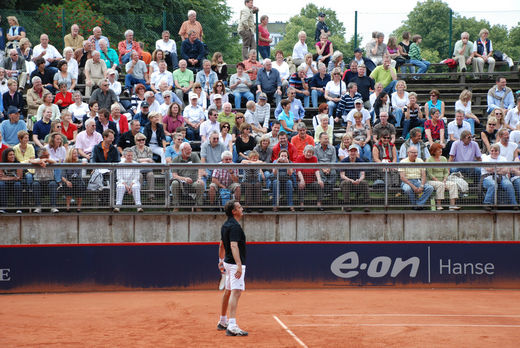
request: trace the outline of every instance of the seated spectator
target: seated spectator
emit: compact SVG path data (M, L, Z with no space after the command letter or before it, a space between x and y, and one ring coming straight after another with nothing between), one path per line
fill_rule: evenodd
M172 198L173 212L178 212L181 195L189 193L195 193L195 205L197 211L201 211L201 207L203 203L203 196L205 185L204 178L206 174L204 169L193 169L187 166L185 167L172 169L172 176L171 191L173 196ZM198 155L192 152L191 144L183 142L180 146L181 154L173 159L172 163L176 164L179 163L183 164L188 163L200 163L201 161Z
M342 52L338 51L335 51L332 56L328 64L327 69L327 73L331 74L334 69L335 68L339 68L341 72L342 76L345 69L345 63L343 60L343 56Z
M318 108L318 114L313 117L312 122L314 131L315 133L317 128L321 123L321 116L323 115L327 116L329 124L329 125L334 126L334 117L328 115L328 106L326 103L322 103Z
M348 92L343 95L340 99L336 112L336 116L335 121L338 122L340 121L340 116L342 119L342 124L347 124L347 116L351 111L355 109L355 101L358 100L362 102L362 98L361 94L357 90L357 84L351 81L347 86Z
M318 163L336 163L337 161L336 149L332 146L330 142L329 137L326 132L319 133L319 142L316 142L315 149L315 155L318 159ZM326 168L321 168L320 171L320 176L324 184L324 192L332 196L333 196L333 189L335 185L337 177L336 169Z
M173 93L168 89L167 83L165 80L161 80L159 84L159 93L156 93L155 97L156 101L160 104L159 109L160 112L163 117L166 115L169 108L173 102L177 103L181 106L183 104L179 98Z
M445 103L439 99L440 95L439 91L435 89L434 89L429 92L430 99L429 101L425 103L424 109L424 113L428 119L430 115L429 109L430 110L431 108L435 108L440 111L440 119L442 119L446 122L445 109Z
M143 132L147 139L146 144L152 151L156 155L160 156L161 163L165 163L166 139L163 126L161 122L162 115L158 112L151 112L147 115L150 122L144 127L144 132Z
M143 208L141 206L141 199L140 170L136 168L118 168L116 171L117 180L116 191L116 207L112 210L118 214L123 203L124 194L128 193L132 195L136 206L138 207L137 210L138 213L143 212ZM128 148L123 151L123 158L121 161L122 164L133 163L137 163L133 160L134 152Z
M262 162L267 163L271 163L272 161L272 146L270 145L270 141L269 136L265 135L263 135L257 143L257 146L253 149L259 154L259 158ZM264 174L266 177L266 186L270 188L270 181L269 183L272 173L268 170L264 170ZM269 175L266 174L269 173Z
M16 49L10 49L9 52L9 58L4 59L3 65L6 74L9 79L12 79L18 82L18 88L23 91L25 87L27 80L27 76L26 63L24 58L20 56Z
M258 140L263 133L264 135L264 129L262 129L258 121L256 120L255 115L255 111L256 105L254 101L251 100L246 103L246 111L244 115L245 122L251 125L252 131L252 135Z
M15 16L7 16L7 20L10 27L6 35L7 40L6 49L12 49L18 46L20 40L26 37L26 31L24 27L20 26L18 21Z
M72 78L77 82L78 82L79 70L78 63L74 57L74 52L72 48L68 47L66 47L63 51L64 60L67 64L67 72L71 74Z
M373 161L377 163L397 163L398 155L397 157L397 152L395 144L391 140L391 135L388 130L384 130L379 133L377 144L376 142L373 148L372 152L373 156Z
M41 199L42 189L45 188L49 195L51 208L51 213L60 213L56 206L57 189L58 185L55 179L55 174L53 169L47 168L47 165L57 163L50 158L49 151L45 148L38 149L38 157L29 161L39 167L35 169L34 180L32 184L32 189L34 196L34 200L36 208L34 209L34 213L38 214L42 212L41 205Z
M209 113L210 110L215 110L217 113L218 114L224 111L223 104L223 99L221 95L219 94L213 94L212 93L211 98L213 101L209 107L208 108L207 112Z
M226 62L223 60L223 56L221 52L215 52L213 55L211 62L211 70L215 72L217 74L218 80L224 82L227 86L228 75Z
M380 139L381 135L383 131L387 131L390 135L390 142L395 143L396 134L396 130L395 126L388 122L389 118L389 117L388 113L384 111L380 113L379 118L380 122L375 125L374 126L372 130L373 132L372 136L373 138L373 143L377 143Z
M407 138L409 130L416 127L423 127L425 121L419 104L417 104L417 95L414 91L409 94L409 102L406 106L404 115L403 130L401 137L403 140Z
M186 106L183 113L183 117L186 123L187 127L187 136L189 140L200 140L200 126L205 119L205 114L202 108L198 104L198 98L196 94L192 92L189 96L190 104Z
M319 211L324 211L322 204L324 184L321 177L320 170L313 168L307 168L305 169L297 169L298 185L298 196L300 204L299 211L304 211L304 196L306 187L311 192L317 196L317 206ZM313 146L307 145L304 149L303 155L299 156L294 163L318 163L318 159L314 154L315 150Z
M181 150L180 145L184 143L184 136L179 132L177 133L173 133L172 136L172 141L171 143L167 148L165 153L165 157L166 163L172 163L173 159L180 155L181 154ZM182 128L184 127L180 127L178 128Z
M402 80L398 80L395 85L395 92L392 93L392 113L395 118L397 127L401 127L401 122L403 118L404 111L410 100L408 100L408 93L406 90L406 82ZM372 98L372 96L369 97Z
M380 114L385 111L389 116L391 124L398 124L392 112L392 108L389 96L387 92L383 91L378 95L375 101L373 107L373 123L376 124L380 121Z
M99 51L93 51L91 59L87 60L84 71L86 88L85 89L85 96L90 97L93 89L103 80L105 79L105 75L107 70L106 65L100 58L100 54ZM127 78L131 73L127 67Z
M307 45L305 41L306 41L307 37L305 31L300 31L298 34L298 42L294 45L292 55L292 59L293 63L297 66L299 66L303 63L306 62L306 58L307 54L309 54ZM268 56L263 56L264 59L270 57ZM312 54L311 56L311 62L312 60Z
M114 91L110 89L110 82L106 79L102 79L99 83L99 88L95 90L90 98L90 102L94 102L94 101L98 103L99 108L110 109L114 103L118 103L118 98Z
M189 36L189 32L192 30L196 33L196 38L202 41L203 35L203 29L201 25L196 19L196 11L192 10L188 10L188 20L182 23L182 24L178 33L182 40L186 40Z
M330 60L330 58L333 53L333 46L332 42L328 40L328 35L324 34L321 34L319 40L315 45L317 58L316 59L317 63L321 62L327 66Z
M272 63L270 59L264 59L264 67L258 70L257 77L257 101L260 93L265 93L268 98L275 101L276 105L280 104L282 93L281 89L282 85L280 74L277 70L272 68Z
M372 157L370 144L371 138L371 129L367 124L362 122L362 118L363 116L361 112L358 111L353 114L354 122L347 130L353 137L354 145L358 147L358 151L361 159L366 162L370 162Z
M187 69L187 61L183 59L179 61L179 69L175 70L173 74L175 87L175 92L178 98L183 101L188 94L192 88L194 83L194 76L193 71Z
M135 138L140 131L141 126L138 120L132 119L129 124L130 128L129 130L121 134L117 145L118 151L122 154L124 149L132 147L136 145ZM142 134L143 139L147 138ZM140 158L137 155L136 158ZM144 143L141 145L145 145ZM150 157L151 159L151 154Z
M55 104L59 106L60 111L67 108L69 106L74 103L72 99L72 93L67 90L67 84L64 82L60 82L59 86L59 91L56 95L54 101Z
M253 84L254 89L258 82L257 79L257 75L258 71L264 66L261 63L256 60L256 54L257 54L256 50L250 50L249 53L249 58L246 60L242 61L245 67L245 73L249 74L250 79ZM264 58L264 65L266 59L267 59L271 60L269 58Z
M464 31L461 35L461 40L458 40L455 44L453 53L453 57L457 63L461 72L466 72L467 68L465 67L470 64L471 64L473 55L473 43L469 41L469 33Z
M410 44L409 54L410 58L410 64L416 66L420 70L416 71L420 74L425 73L428 69L431 63L421 58L421 50L419 46L422 41L422 37L417 34L412 37L412 44ZM419 78L416 75L414 78L415 79Z
M38 107L43 104L43 99L46 94L51 94L48 89L43 88L42 81L40 77L35 76L32 80L33 87L28 90L26 96L27 102L28 116L28 120L33 116L37 114Z
M131 55L131 59L126 65L125 85L125 89L123 94L128 97L133 89L134 85L139 84L143 84L146 90L150 90L150 82L146 64L141 60L139 58L139 53L136 51L132 51Z
M271 126L271 132L270 132L266 134L269 138L270 142L270 146L274 147L278 142L278 135L281 128L280 122L276 120L276 121L273 122Z
M65 136L67 140L70 144L74 144L77 136L77 127L72 121L72 116L70 111L66 110L64 110L61 115L61 133Z
M371 93L369 98L370 106L369 112L373 113L373 107L376 100L380 93L383 92L383 87L381 83L375 83L373 93ZM408 104L408 96L406 99ZM392 100L392 104L393 106L393 102Z
M340 171L340 177L341 181L340 186L344 199L343 203L345 206L344 210L348 212L352 211L351 204L352 206L351 195L352 192L357 198L355 202L365 205L369 204L368 193L368 184L365 178L365 171L357 168L351 168ZM349 152L348 156L341 160L342 163L361 163L364 161L359 158L358 149L355 145L350 145L348 150ZM364 211L369 213L369 208L365 206Z
M237 73L232 75L230 79L229 87L234 95L235 105L237 109L241 107L242 96L248 100L246 101L254 100L254 95L250 91L250 87L253 85L248 75L244 73L245 65L240 62L236 65Z
M303 151L306 145L310 145L315 146L315 139L307 133L307 126L302 122L296 125L297 135L293 136L291 140L291 144L295 147L297 156L303 155ZM325 115L327 118L329 116Z
M59 107L55 104L53 104L53 99L52 94L48 93L50 94L45 94L43 97L43 102L38 108L36 115L36 121L38 121L42 119L44 109L46 108L50 108L52 112L51 120L55 120L60 118L60 112Z
M33 60L35 64L39 57L45 59L45 67L54 67L54 72L56 72L55 68L58 62L63 58L62 56L53 45L49 44L49 39L47 34L40 34L40 44L36 45L33 50Z
M10 193L14 196L14 203L16 207L20 207L22 203L22 189L23 169L5 169L0 171L0 214L5 214L8 206L7 194ZM2 163L17 163L14 151L11 147L2 152ZM16 211L17 214L22 214L22 210L18 209Z
M273 201L273 211L278 211L280 205L280 201L278 199L278 193L285 194L287 200L287 204L290 208L290 211L294 212L293 201L293 189L295 185L294 170L291 168L275 168L272 175L273 179L272 191ZM274 163L290 163L288 150L281 150L278 159L275 160Z
M23 115L22 111L25 105L25 101L22 94L18 89L18 84L14 79L9 79L7 83L8 88L7 92L3 93L2 98L2 102L4 110L8 110L12 106L17 108L21 113L21 117L23 120Z
M302 122L305 115L305 110L300 100L296 98L296 89L290 86L287 92L287 99L290 104L290 110L294 117L294 121L298 123L298 122ZM281 102L275 110L274 113L275 118L280 119L280 114L285 110Z
M60 60L57 65L58 71L54 76L54 81L53 85L56 90L59 90L59 84L63 82L66 84L68 92L69 91L73 91L76 86L76 80L70 72L68 72L68 63L64 60Z
M82 121L89 112L89 108L88 104L83 102L83 99L80 91L75 91L73 95L73 99L74 103L70 105L69 105L68 109L72 115L72 119L74 123L81 126L82 125Z
M170 33L167 29L161 33L161 39L156 41L155 48L157 50L162 50L164 54L164 59L167 64L168 70L174 70L178 68L178 57L176 44L175 40L170 40Z
M3 142L9 146L13 146L19 144L18 133L20 131L27 131L26 123L22 120L20 120L20 114L17 108L12 106L7 109L7 112L9 119L3 121L0 125L0 133L2 134Z
M74 53L74 57L78 64L78 83L84 83L85 81L84 70L87 60L91 59L94 51L93 47L90 41L86 40L83 43L83 47L75 50Z
M221 80L219 80L213 85L212 92L209 99L210 100L210 104L215 104L214 99L216 95L220 95L221 97L221 103L225 103L229 101L228 94L225 86L226 82ZM218 110L219 113L222 110ZM240 64L239 62L237 65Z
M463 130L460 135L460 140L454 141L451 147L449 155L449 162L467 162L482 161L481 153L477 143L472 140L471 132L468 130ZM469 178L473 178L474 185L480 183L480 169L476 168L458 168L452 167L450 172L455 172L460 171L464 176Z
M517 107L509 110L506 115L505 120L504 119L507 128L512 131L518 130L520 127L520 97L517 97L517 102L516 100Z
M309 83L311 94L312 103L314 108L318 108L318 98L324 97L326 85L331 79L330 75L326 73L326 68L325 64L321 63L322 64L318 64L318 71L316 71L310 80ZM306 63L302 64L302 66L306 67L308 57L306 59ZM307 76L309 79L308 71Z
M481 132L480 136L482 141L482 147L481 152L484 154L489 154L491 145L495 143L496 137L497 131L498 133L497 126L497 119L494 117L489 117L487 121L485 130Z
M105 130L109 129L113 131L114 134L113 145L117 145L119 140L120 134L117 129L117 126L115 122L110 120L110 114L108 110L104 108L100 108L102 109L99 109L98 116L96 122L96 132L103 134Z
M68 147L69 143L67 137L61 133L62 129L61 120L56 120L51 122L50 132L44 137L43 144L49 149L50 153L51 159L55 160L61 163L65 159L66 151ZM59 135L60 137L60 142L55 149L56 151L53 150L54 146L49 147L53 137ZM56 152L60 152L59 151L63 153L59 156L56 155ZM63 147L63 152L60 148L58 151L58 147ZM53 142L57 144L57 141Z
M402 33L402 40L399 44L399 52L401 56L405 59L406 64L410 63L409 49L411 44L410 39L410 32L406 31ZM411 74L415 73L415 66L411 65L413 66L404 66L401 68L401 72L404 73L408 70Z
M291 102L288 98L281 101L280 106L282 109L281 113L277 117L277 118L281 125L281 131L287 133L289 137L296 135L296 127L299 122L295 122L295 116L291 110ZM275 113L276 115L276 110Z
M342 120L346 121L346 129L349 129L355 122L354 118L354 114L358 113L358 112L362 114L362 118L361 123L366 125L369 128L371 128L371 122L370 124L371 117L369 112L362 106L364 105L362 101L362 99L356 99L354 102L354 109L350 110L348 114L342 118L344 119Z
M272 155L272 161L274 162L278 157L281 150L287 150L289 154L289 158L293 163L297 159L298 155L298 151L293 144L289 142L288 138L287 133L280 131L278 134L278 143L273 146ZM276 124L276 130L281 125ZM273 125L273 130L275 130L275 125ZM313 148L313 154L314 152L314 145Z
M366 47L367 57L376 65L382 65L384 56L387 50L387 46L384 42L384 34L381 32L377 32L374 39L369 42Z
M232 112L232 107L231 103L224 103L223 106L223 110L220 114L219 112L217 120L220 123L227 122L231 125L231 129L234 129L236 121L236 117L235 113ZM241 120L243 123L244 119L243 114Z
M507 204L512 206L516 209L518 209L514 188L509 178L510 168L500 167L495 169L495 167L484 167L481 169L482 185L485 194L483 203L485 204L485 209L489 211L492 209L491 206L500 203L494 198L499 196L495 193L498 185L503 192L504 190ZM497 144L493 144L490 148L490 155L483 155L483 162L507 162L507 159L500 155L500 146Z
M425 122L424 126L425 132L426 137L428 141L428 145L431 147L434 143L439 143L443 149L446 145L445 140L445 130L444 121L440 119L440 112L435 108L430 108L431 118Z
M93 152L94 146L98 145L103 139L102 135L96 132L96 124L94 119L90 119L85 122L85 130L79 133L76 138L76 147L81 158L86 158L89 162L93 156Z
M341 72L338 68L332 71L332 80L327 83L325 89L325 93L324 95L328 105L329 109L329 116L332 116L336 110L336 106L337 108L343 95L347 93L347 89L345 83L341 79ZM337 113L335 114L339 117Z
M205 51L204 46L201 41L197 37L197 33L193 30L188 31L188 37L182 42L181 49L181 56L187 63L187 68L191 70L196 74L202 67L202 62L205 57Z
M162 120L164 130L166 137L166 141L169 142L172 140L172 134L175 133L177 128L185 125L184 119L182 115L182 108L180 104L174 102L170 104L167 113Z
M358 75L358 71L357 70L358 64L356 60L352 60L350 63L350 66L344 71L342 79L346 84L350 83L354 77L355 77Z
M243 169L244 173L242 184L241 184L244 191L245 201L247 212L251 212L249 207L253 206L257 206L261 205L262 195L262 183L266 180L264 173L262 169ZM262 163L259 158L259 154L255 150L251 150L249 154L249 159L245 159L241 162L247 167L247 164L254 164L258 165ZM259 207L258 212L262 214L263 209Z
M318 142L321 134L324 133L328 135L329 139L334 139L333 129L333 125L330 125L328 115L321 115L320 120L320 125L317 126L315 130L315 134L314 138L315 142Z
M202 86L197 82L195 82L193 86L193 92L197 97L197 105L201 107L205 113L207 107L207 98L208 96L206 92L202 90Z
M207 138L208 141L204 142L201 147L201 163L220 163L222 153L228 150L228 149L224 144L220 142L219 137L219 131L211 131ZM208 176L211 176L212 171L207 169Z
M117 52L113 49L108 46L108 42L104 39L99 40L99 50L101 59L105 62L106 66L107 69L120 70L119 63L119 58Z
M139 41L138 43L141 49L141 54L140 59L145 63L147 67L149 66L152 60L152 56L151 53L145 50L145 45L146 45L143 41ZM151 71L148 71L149 75L151 75Z
M422 140L421 129L417 127L418 128L413 128L410 132L410 136L401 146L399 153L399 159L401 160L407 157L409 147L413 147L417 149L418 156L422 161L426 161L430 157L430 153L426 145Z
M426 171L424 168L408 167L399 168L401 183L401 187L404 192L410 198L410 204L414 210L422 210L426 202L428 202L434 189L432 186L426 183ZM401 160L401 163L423 163L424 161L418 157L418 151L416 147L409 146L407 154L407 157Z
M93 35L91 35L88 39L91 43L95 50L100 51L100 43L102 40L106 40L107 46L109 46L109 41L107 37L102 35L102 29L98 26L97 26L93 28Z
M167 63L163 60L159 61L158 70L152 73L150 80L151 88L154 93L159 93L159 83L162 81L166 81L168 90L172 90L174 83L173 74L167 70Z
M31 82L34 77L40 78L42 83L43 87L50 91L52 93L56 92L53 86L54 76L57 71L45 66L45 60L42 58L40 58L35 61L36 69L30 75Z
M502 109L504 116L509 110L515 108L514 99L512 89L506 86L507 82L506 78L499 76L496 80L496 85L489 89L487 96L487 112L490 113L495 109Z
M302 67L298 67L297 72L291 75L289 80L289 84L291 88L293 88L296 93L296 98L303 101L305 108L308 108L310 104L310 96L309 81L306 77L305 68L303 65Z
M392 94L395 90L395 86L397 82L397 76L396 69L391 66L391 61L390 56L387 54L383 56L382 64L377 67L371 72L370 77L376 82L382 83L385 93Z
M9 146L2 142L2 135L0 131L0 160L3 152L4 151L9 148Z
M120 157L119 153L117 149L114 145L115 133L112 129L107 129L102 133L103 140L98 144L93 147L92 156L91 163L115 163L120 161Z
M29 132L22 130L17 133L17 136L19 143L13 147L14 152L17 162L27 164L36 157L36 153L33 145L29 143ZM32 188L34 169L28 169L24 174L23 188L28 190Z
M448 132L449 140L444 152L449 154L452 144L457 140L461 139L461 135L463 131L467 131L471 133L471 128L468 122L464 121L464 113L461 109L455 112L455 120L448 123Z
M370 77L366 73L366 67L362 64L358 64L358 75L352 78L350 81L356 83L358 92L360 93L365 104L365 108L370 109L370 91L375 88L375 81Z
M290 72L289 67L287 63L284 59L283 51L279 50L275 52L275 61L272 62L272 68L278 71L280 76L281 84L283 90L285 90L288 86L289 82Z
M76 49L82 48L82 45L84 40L83 36L79 35L79 27L76 23L71 26L71 33L68 34L64 36L65 47L69 47L75 50Z
M479 33L479 38L473 44L473 50L472 54L473 58L473 71L477 73L484 73L484 64L488 62L488 72L491 73L494 71L495 64L495 60L493 57L493 48L491 40L487 40L490 32L486 29L482 29Z
M237 201L240 200L241 194L241 187L239 181L239 174L238 169L222 168L218 168L213 170L209 192L209 203L214 206L217 192L222 196L223 193L229 193L229 195L233 195ZM221 156L221 160L220 164L231 164L233 156L230 151L224 151Z
M201 142L204 143L208 140L210 135L214 132L218 133L220 130L220 125L218 121L217 120L218 117L217 110L211 108L208 112L208 119L203 122L200 126L200 130Z
M150 164L155 163L153 159L153 152L149 147L145 145L146 138L143 134L138 132L138 127L136 126L131 129L136 129L137 127L137 132L132 140L135 145L129 148L124 148L132 151L135 162L139 163ZM155 189L155 181L154 174L152 169L140 169L139 181L142 188L144 185L144 176L146 176L147 189L153 192L148 195L148 200L152 202L156 195L153 193ZM121 153L123 150L118 148Z
M498 139L497 143L500 147L500 155L506 159L507 161L511 162L518 158L519 153L518 144L509 141L510 137L508 130L504 129L500 129L497 134Z
M338 158L340 162L342 160L349 155L349 149L351 144L352 146L353 142L352 134L346 133L342 136L340 144L336 146L336 147L338 151Z
M397 39L393 36L390 36L387 43L387 47L385 55L387 54L390 57L391 61L391 66L396 69L396 72L398 70L401 65L405 62L404 58L400 57L399 51L399 47L397 43Z
M52 109L49 107L45 107L43 111L43 115L41 119L34 124L32 139L34 143L36 154L40 148L44 147L43 143L46 136L50 133L51 129L51 125Z
M249 152L255 149L256 143L255 137L251 136L251 129L252 131L251 125L247 123L241 124L239 129L241 134L235 138L235 143L237 158L236 162L241 163L245 159L249 159Z
M66 211L69 212L70 210L72 199L74 197L77 204L76 212L81 212L82 200L85 195L86 191L86 185L83 179L81 173L82 169L75 167L77 168L69 168L62 170L62 176L61 180L63 187L64 192L66 199ZM78 151L75 147L70 147L67 152L65 163L79 163L79 156Z
M449 205L449 211L458 210L461 208L456 205L456 201L459 197L458 192L458 185L453 181L449 180L449 168L438 168L430 167L426 169L428 182L426 183L436 190L436 198L437 210L443 210L442 201L444 198L444 193L446 189L449 191L450 204ZM442 155L443 149L441 145L435 142L430 148L429 151L431 155L426 162L436 163L434 162L442 163L446 163L447 159Z
M205 58L202 63L202 70L198 71L195 79L201 86L207 97L211 94L214 84L218 81L218 77L216 73L211 69L211 62Z
M374 70L376 66L374 62L368 58L363 56L363 52L360 48L356 48L354 51L354 59L353 59L357 64L358 69L360 65L361 65L365 66L365 70L361 76L371 75L369 74ZM351 80L348 81L351 82Z
M134 32L129 29L124 32L125 40L118 43L119 61L120 59L121 64L126 64L132 60L132 52L134 51L138 53L138 57L141 57L142 55L141 47L139 46L138 42L133 40L134 36Z
M23 57L26 63L27 73L27 74L31 74L34 70L35 69L35 65L32 59L33 53L32 45L28 38L22 38L20 41L20 45L17 49L19 56Z

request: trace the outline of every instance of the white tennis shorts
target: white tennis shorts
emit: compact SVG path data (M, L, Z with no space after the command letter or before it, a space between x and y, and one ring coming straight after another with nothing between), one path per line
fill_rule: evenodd
M231 264L224 262L224 266L226 273L225 290L245 290L245 276L246 266L242 264L242 273L240 278L238 280L235 276L237 269L237 264Z

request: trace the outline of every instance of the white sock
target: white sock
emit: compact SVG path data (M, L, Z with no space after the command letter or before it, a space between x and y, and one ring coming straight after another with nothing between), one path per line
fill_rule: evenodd
M220 316L220 323L224 323L223 324L227 323L228 319L227 321L227 316Z
M228 323L228 327L231 328L235 327L236 325L236 318L229 318Z

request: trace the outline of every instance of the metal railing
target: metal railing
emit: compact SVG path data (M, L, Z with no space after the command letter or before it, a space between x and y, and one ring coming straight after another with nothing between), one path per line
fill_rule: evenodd
M11 180L0 180L0 209L4 213L28 213L51 212L78 211L107 212L117 208L123 211L134 212L140 207L147 211L208 211L218 210L231 198L239 199L247 210L266 210L284 211L301 210L350 211L424 209L438 210L439 206L446 210L451 206L467 209L515 209L520 201L520 162L483 163L479 162L463 163L423 163L419 164L403 163L382 164L378 163L262 164L172 164L168 165L122 164L59 164L41 168L33 165L0 163L0 170L5 173L3 177L18 177ZM410 178L432 170L443 168L458 172L438 181L427 179L425 183L411 181L412 185L408 185L401 180L401 175Z

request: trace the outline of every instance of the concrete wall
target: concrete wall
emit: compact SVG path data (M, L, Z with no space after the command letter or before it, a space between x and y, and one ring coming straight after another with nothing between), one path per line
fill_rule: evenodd
M437 240L451 241L462 240L505 241L520 240L520 214L506 213L489 214L465 213L431 213L425 212L421 214L332 214L252 214L244 217L242 223L249 241L389 241L412 240L420 241ZM0 244L8 245L19 244L132 243L194 242L212 242L220 240L220 227L225 219L224 215L201 214L187 215L83 215L0 216Z

